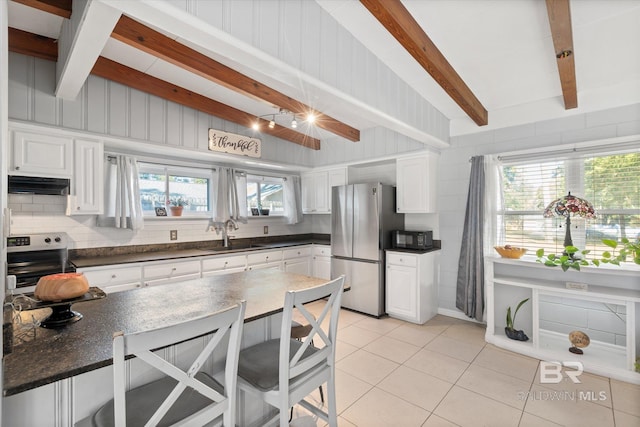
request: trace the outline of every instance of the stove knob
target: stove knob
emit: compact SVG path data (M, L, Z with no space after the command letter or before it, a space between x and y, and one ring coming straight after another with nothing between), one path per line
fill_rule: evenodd
M56 236L54 240L56 240L54 241L58 243L61 242L61 238L58 236L57 238Z
M48 237L47 237L44 239L45 243L51 243L51 239Z

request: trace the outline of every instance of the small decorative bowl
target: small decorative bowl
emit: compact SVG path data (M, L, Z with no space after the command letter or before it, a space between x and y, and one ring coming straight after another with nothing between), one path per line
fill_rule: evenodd
M518 259L522 257L526 253L527 249L525 248L514 247L509 245L503 246L495 246L494 248L503 258Z

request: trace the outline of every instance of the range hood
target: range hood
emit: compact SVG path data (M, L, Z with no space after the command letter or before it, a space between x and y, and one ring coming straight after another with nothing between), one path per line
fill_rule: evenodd
M13 194L28 194L51 195L58 195L65 196L69 194L70 184L70 180L66 178L34 177L27 176L8 176L8 193Z

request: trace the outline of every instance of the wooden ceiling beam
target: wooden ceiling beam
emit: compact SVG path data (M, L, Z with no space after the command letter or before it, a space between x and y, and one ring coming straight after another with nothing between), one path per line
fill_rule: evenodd
M53 61L57 61L58 55L58 45L55 40L47 37L38 35L21 30L9 27L8 30L8 45L9 51L36 57L47 60Z
M315 124L321 128L352 141L359 141L360 137L359 130L318 111L290 97L220 63L128 17L123 15L114 29L112 34L113 38L207 79L244 95L261 100L304 116L311 113L316 117Z
M546 0L546 4L559 74L563 95L565 109L570 109L577 108L577 88L572 31L571 17L569 0Z
M90 73L159 97L241 125L250 128L256 120L256 116L221 103L162 80L115 62L103 57L99 57ZM287 127L277 125L272 129L268 128L268 120L260 119L260 132L268 134L316 150L320 150L320 140L295 131Z
M488 112L450 64L409 12L402 4L400 0L359 0L387 30L414 58L434 79L445 91L466 113L478 126L488 125Z
M72 0L12 0L17 3L20 3L27 6L68 19L70 18L72 11Z

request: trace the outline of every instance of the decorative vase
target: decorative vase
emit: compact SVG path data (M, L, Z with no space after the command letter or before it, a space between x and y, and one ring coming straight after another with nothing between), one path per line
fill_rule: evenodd
M529 338L526 335L523 331L524 330L517 330L506 327L505 328L505 333L507 337L514 340L523 341L528 341Z
M182 216L183 208L183 206L170 206L171 215L174 216Z

